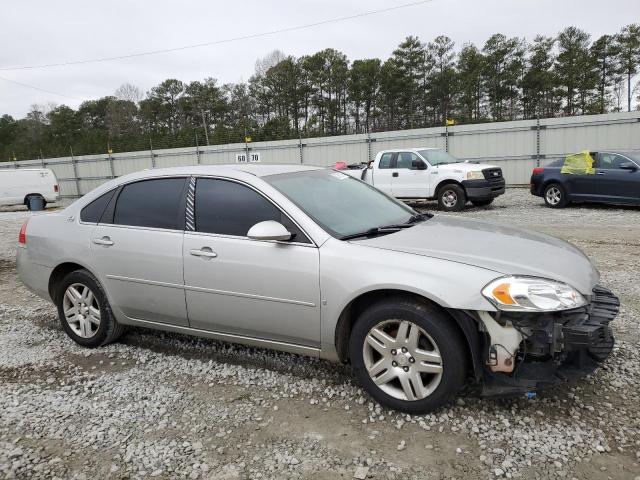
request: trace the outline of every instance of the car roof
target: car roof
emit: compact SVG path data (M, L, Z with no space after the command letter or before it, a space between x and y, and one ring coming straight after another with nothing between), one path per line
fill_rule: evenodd
M323 167L294 164L222 164L220 165L200 165L160 168L136 172L134 175L143 177L175 175L228 175L231 171L244 172L259 177L278 174L322 169Z
M425 150L442 150L442 149L435 147L409 147L405 148L399 148L383 150L378 153L395 152L399 152L406 151L413 152Z

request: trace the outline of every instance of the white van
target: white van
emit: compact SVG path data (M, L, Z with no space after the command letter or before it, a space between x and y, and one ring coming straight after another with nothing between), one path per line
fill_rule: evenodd
M30 205L29 199L32 197L38 197L44 200L44 205L57 201L59 197L59 188L57 178L52 170L43 168L22 168L18 169L0 169L0 206L15 205L26 205L29 209Z

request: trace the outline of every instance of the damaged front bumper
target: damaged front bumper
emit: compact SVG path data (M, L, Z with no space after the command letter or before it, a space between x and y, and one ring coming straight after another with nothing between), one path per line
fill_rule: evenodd
M485 329L483 352L486 352L483 373L482 396L516 395L574 381L591 373L610 355L614 345L614 338L609 324L618 314L620 302L610 290L597 286L593 290L590 303L584 307L567 311L548 313L501 314L494 319L502 328L498 334L491 335L491 328ZM509 349L509 342L518 347Z

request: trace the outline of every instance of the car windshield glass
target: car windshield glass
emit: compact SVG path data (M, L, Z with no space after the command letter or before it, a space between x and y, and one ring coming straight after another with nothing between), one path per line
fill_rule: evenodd
M625 152L624 155L631 159L635 161L636 164L640 165L640 151L634 151L630 152Z
M462 162L456 158L444 151L436 149L431 150L419 150L418 153L423 157L433 166L441 164L456 163Z
M262 178L286 196L329 233L336 237L341 238L380 227L410 223L418 214L414 210L374 188L341 172L328 170L313 170L266 176Z

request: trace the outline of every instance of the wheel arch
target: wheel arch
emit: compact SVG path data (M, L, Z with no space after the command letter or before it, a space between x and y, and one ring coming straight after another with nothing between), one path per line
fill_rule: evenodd
M434 191L434 196L437 198L440 192L440 191L445 185L452 184L456 185L463 189L466 193L466 190L460 181L457 180L452 178L448 178L440 181L437 185Z
M340 361L344 363L349 362L349 340L352 329L359 317L366 309L371 304L385 298L402 297L433 305L442 311L442 313L452 320L464 342L466 352L469 365L473 371L473 376L478 380L482 374L482 362L480 352L480 335L474 318L462 311L446 308L442 306L433 300L415 292L399 289L387 288L367 291L355 297L343 308L336 324L334 341L337 355Z
M56 298L56 288L59 283L65 276L74 271L81 270L86 270L95 276L87 267L78 263L71 261L66 261L56 266L52 271L49 278L48 285L48 291L51 298L55 304Z

